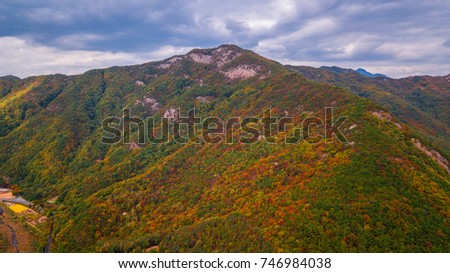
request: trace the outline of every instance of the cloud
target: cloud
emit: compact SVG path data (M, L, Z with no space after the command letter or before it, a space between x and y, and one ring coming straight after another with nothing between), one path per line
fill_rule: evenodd
M287 34L278 36L279 37L259 41L257 46L253 49L259 52L264 52L269 51L274 48L275 49L285 48L286 46L295 47L304 40L316 35L323 35L332 32L336 24L332 18L321 18L308 22L298 30Z
M406 61L419 61L424 59L428 59L430 60L439 56L435 54L439 51L442 55L440 57L450 56L450 49L443 46L444 42L442 39L438 39L434 40L430 40L424 43L418 44L408 43L408 41L396 42L386 42L381 45L374 50L378 52L390 55L397 60Z
M0 37L0 61L0 75L15 75L20 77L24 77L32 75L37 75L58 73L73 74L80 74L90 69L122 65L136 64L146 62L152 60L158 60L166 58L176 54L186 53L191 48L180 48L172 46L167 46L156 49L152 51L136 53L81 50L61 50L57 48L36 44L20 38L14 37Z
M150 59L155 60L160 60L176 55L180 55L184 54L193 49L193 47L177 47L170 45L166 45L168 46L163 46L157 49L146 54Z
M323 8L317 15L307 18L300 29L287 31L278 31L279 34L268 39L261 39L253 49L257 52L278 60L283 63L310 65L335 65L354 68L363 67L395 77L400 77L416 74L445 75L449 73L450 53L445 38L450 36L450 24L446 18L450 17L449 3L441 1L432 1L425 4L413 4L406 1L397 1L393 3L384 3L369 1L362 4L356 1L342 1L337 3L329 9Z
M450 71L440 72L433 67L445 68L450 61L449 45L450 29L450 1L439 0L422 2L373 0L363 2L354 0L326 0L306 1L284 0L251 0L243 2L239 0L218 1L202 0L193 1L139 0L116 1L104 0L91 1L81 0L75 2L67 0L4 0L0 5L0 37L13 37L24 40L31 50L44 47L49 59L50 53L67 56L75 54L103 56L98 66L119 61L113 65L124 64L122 56L132 57L127 64L181 52L191 47L211 47L226 43L235 43L242 47L251 49L270 58L298 63L323 63L341 66L385 68L399 76L405 76L413 70L426 74L446 74ZM60 66L60 72L70 73L70 65ZM17 63L27 59L15 54ZM53 65L51 71L57 68L57 64L45 63ZM14 62L10 59L6 60L0 59L1 62ZM394 66L406 68L393 70ZM24 75L23 71L12 72ZM26 66L17 64L12 67ZM81 65L74 61L76 66Z
M51 23L64 24L64 25L70 22L71 21L71 17L70 13L64 12L55 12L55 10L48 8L38 8L24 12L25 17L27 18L31 21L35 23Z
M55 39L55 43L59 46L63 48L82 49L87 48L89 44L90 43L98 41L102 41L107 39L107 37L103 35L94 34L86 33L75 33L77 34L65 35L61 36Z

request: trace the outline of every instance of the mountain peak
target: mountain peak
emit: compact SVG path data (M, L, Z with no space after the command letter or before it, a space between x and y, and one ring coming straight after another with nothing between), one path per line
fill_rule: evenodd
M187 57L191 58L194 62L204 64L215 64L220 67L230 62L244 53L243 49L235 45L224 44L218 47L210 49L195 49L190 51L187 55Z
M230 44L224 44L215 48L203 49L194 49L184 55L175 56L158 63L157 67L165 72L172 71L170 72L183 70L182 63L187 61L191 64L203 66L209 66L209 68L225 76L226 80L241 80L257 76L259 75L262 79L273 71L273 64L266 59L251 51L243 49L238 46ZM211 70L205 70L206 73ZM278 68L282 67L280 64Z
M232 44L223 44L213 48L195 48L193 49L189 52L186 54L195 53L200 53L209 54L215 51L229 51L242 52L245 50L240 47L236 45Z
M1 75L0 80L10 80L8 81L16 80L20 80L20 78L16 76L12 75L5 75L7 76L2 76Z
M374 74L373 74L369 72L364 69L360 68L359 68L354 71L361 75L373 78L378 78L376 77L385 78L389 78L389 77L383 74L378 73Z
M190 60L196 63L207 65L214 64L219 68L232 61L243 54L245 50L235 45L228 44L224 44L219 46L215 48L210 48L204 49L200 48L196 48L190 51L184 55L174 56L164 60L158 67L166 69L173 66L173 64L177 63L182 60Z

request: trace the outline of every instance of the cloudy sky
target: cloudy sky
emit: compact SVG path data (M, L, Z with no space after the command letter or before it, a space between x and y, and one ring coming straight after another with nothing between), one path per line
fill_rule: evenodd
M232 43L278 61L284 64L309 65L313 66L332 65L353 68L362 67L372 72L380 72L396 78L412 75L445 75L450 73L450 0L417 1L413 0L386 1L280 0L229 0L211 1L129 0L123 1L101 0L1 0L0 5L0 76L10 74L22 77L52 73L77 74L93 68L142 63L184 53L195 47L214 47L226 43Z

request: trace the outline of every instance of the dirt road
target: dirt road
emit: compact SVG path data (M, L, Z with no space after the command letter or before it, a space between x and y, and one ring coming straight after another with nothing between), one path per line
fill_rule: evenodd
M24 228L23 224L17 219L13 219L11 214L7 212L0 216L0 232L3 238L7 238L7 243L6 252L14 253L15 252L33 252L34 237L29 231Z

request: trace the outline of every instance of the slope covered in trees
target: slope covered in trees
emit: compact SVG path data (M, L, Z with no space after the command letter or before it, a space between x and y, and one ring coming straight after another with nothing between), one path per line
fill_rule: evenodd
M450 102L450 74L442 77L420 76L409 77L400 79L380 78L375 78L364 76L350 69L344 69L336 67L325 67L317 68L302 66L286 66L292 71L298 72L310 79L321 82L328 83L345 88L355 94L362 97L368 98L384 107L396 116L400 120L413 128L424 136L437 149L449 156L450 152L450 113L449 100Z
M182 252L198 251L253 252L329 251L334 252L381 251L448 252L450 199L449 174L443 165L417 146L417 140L431 152L429 145L418 129L403 123L387 110L342 88L309 80L277 63L235 46L226 45L213 49L195 50L185 55L135 66L93 70L77 76L50 75L19 80L15 78L2 79L1 118L2 125L0 175L10 178L8 184L19 186L25 197L43 204L50 198L58 197L56 203L53 251L70 252L80 251L129 252L159 251ZM266 109L271 108L274 117L293 116L294 124L275 134L278 139L293 135L293 127L300 128L302 120L309 117L324 118L324 107L333 107L334 115L348 117L340 128L348 141L321 141L315 144L304 141L289 145L281 141L274 144L261 140L251 144L237 143L177 143L175 139L163 144L139 143L137 125L131 135L132 144L103 144L100 139L105 135L100 125L104 119L111 116L122 117L122 108L128 108L134 116L159 118L176 108L183 112L195 108L200 117L261 117ZM323 128L313 126L313 135L318 136ZM238 137L238 130L229 132Z

